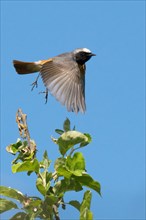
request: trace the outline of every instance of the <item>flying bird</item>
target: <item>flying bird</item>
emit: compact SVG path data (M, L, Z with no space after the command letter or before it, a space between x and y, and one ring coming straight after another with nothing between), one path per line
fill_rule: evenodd
M77 113L80 112L84 113L86 109L85 98L85 74L86 68L85 64L92 56L96 56L89 49L85 48L80 48L70 52L61 54L52 58L45 60L41 60L34 62L26 62L15 60L13 60L13 64L18 74L29 74L39 72L45 86L48 95L48 91L61 103L66 106L68 111L72 111ZM33 85L37 85L37 81L35 81Z

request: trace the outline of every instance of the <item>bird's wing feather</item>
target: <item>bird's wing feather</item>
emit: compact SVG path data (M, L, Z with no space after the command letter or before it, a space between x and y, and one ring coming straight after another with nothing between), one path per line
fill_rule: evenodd
M49 90L56 98L60 102L67 107L68 111L70 111L79 112L77 111L85 112L86 108L85 101L85 69L83 66L82 68L74 61L70 59L63 59L62 57L58 57L51 60L50 60L42 65L40 72L44 84Z

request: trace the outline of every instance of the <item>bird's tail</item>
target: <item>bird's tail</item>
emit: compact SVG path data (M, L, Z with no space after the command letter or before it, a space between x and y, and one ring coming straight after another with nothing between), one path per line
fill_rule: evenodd
M32 62L26 62L15 60L13 60L13 64L15 68L17 73L20 74L28 74L36 72L39 72L42 66L42 61Z

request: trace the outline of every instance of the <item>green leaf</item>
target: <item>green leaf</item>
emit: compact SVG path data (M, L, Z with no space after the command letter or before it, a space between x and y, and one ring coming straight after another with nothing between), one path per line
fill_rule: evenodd
M13 209L17 209L18 208L16 204L13 202L9 200L3 199L0 198L0 213L2 213L9 210Z
M55 194L55 195L62 196L63 196L64 193L68 191L75 191L77 192L82 190L83 189L80 183L74 179L70 178L72 179L64 179L57 182L56 183L54 187L53 186L53 190Z
M47 192L50 186L50 182L52 179L52 173L48 173L48 157L46 153L44 156L43 162L45 167L44 166L45 170L43 172L39 172L39 175L36 182L36 186L38 190L42 195L46 195Z
M63 176L67 178L69 178L73 175L72 174L76 176L81 176L82 174L85 170L85 161L83 156L82 153L77 152L72 156L74 157L69 156L68 155L66 159L64 158L58 158L55 162L55 166L54 166L56 171L59 176Z
M42 178L38 177L36 182L36 186L38 190L43 196L46 195L46 188L44 187Z
M57 171L60 167L65 167L66 159L64 158L59 158L55 161L54 165L54 169Z
M79 212L80 210L80 208L81 204L76 200L72 200L68 203L77 209Z
M68 132L64 132L56 141L56 142L59 146L60 153L63 155L65 155L66 152L75 145L78 144L80 144L80 147L82 147L86 145L90 142L90 140L87 134L85 134L85 135L80 132L74 131L66 131Z
M6 196L17 200L21 202L23 202L23 201L25 198L25 196L19 191L15 189L9 187L1 186L0 187L0 193L2 196Z
M65 132L70 131L70 120L67 118L64 122L64 123L63 127Z
M76 176L81 176L82 174L85 170L85 160L82 154L83 153L77 152L72 156L74 157L69 156L67 157L66 162L66 166L69 171Z
M83 134L87 137L87 139L79 145L81 146L79 147L83 147L89 144L92 140L92 138L90 134L86 133Z
M72 174L70 171L68 171L66 167L59 167L56 171L58 176L64 176L66 178L70 178Z
M59 134L60 135L61 135L65 132L63 130L59 129L55 129L55 132Z
M93 213L89 210L88 209L87 216L87 220L93 220Z
M49 160L47 151L45 150L43 157L43 159Z
M40 219L46 219L51 220L49 219L54 219L53 216L54 216L53 211L54 206L55 208L57 201L58 203L59 198L56 196L51 195L47 195L46 197L45 195L45 199L41 207L43 210L42 214L41 212L39 216L43 217Z
M41 206L42 200L40 199L37 199L33 200L29 202L29 206L33 208L38 207L40 204ZM31 196L30 199L33 199Z
M18 151L24 147L24 146L21 140L19 138L16 143L10 144L10 145L6 147L7 152L8 152L15 155Z
M36 218L41 211L42 211L41 206L43 202L43 201L39 199L40 200L32 200L31 196L30 198L29 196L28 201L27 200L25 205L24 203L23 209L28 213L28 217L32 217L27 219L29 220L30 219L34 220L35 218L35 216Z
M11 220L19 220L26 219L27 215L26 213L22 212L18 212L18 213L14 215L14 216L9 219Z
M84 186L88 187L94 190L98 193L99 193L100 196L101 194L100 189L101 191L100 183L96 181L88 174L84 174L81 176L76 176L75 179L80 182L81 185Z
M33 159L36 152L35 149L36 149L36 145L34 141L35 140L30 140L31 148L32 149L34 150L32 151L31 151L28 145L28 142L27 141L23 141L23 142L19 139L18 138L17 142L6 147L6 150L10 153L14 154L15 155L17 153L19 153L17 157L13 160L12 164L16 164L18 160L24 161Z
M45 203L50 205L48 206L51 206L57 202L58 201L58 197L53 195L47 195L45 198L44 204Z
M18 162L17 164L12 165L12 171L13 173L27 171L33 171L37 173L39 172L39 163L37 159L35 159L31 161Z
M43 169L48 170L49 165L50 167L51 162L48 157L47 151L45 151L43 157L43 159L40 163L41 168L45 168Z
M36 182L36 184L37 188L42 195L46 195L47 191L49 190L50 184L50 175L51 174L44 172L40 174L41 176L40 178L39 176Z
M92 195L90 191L89 190L85 192L84 195L83 200L80 207L80 220L92 220L93 218L92 212L90 211L90 207Z
M58 176L63 176L67 178L71 178L69 177L73 174L66 168L66 159L64 158L58 158L55 162L54 168L56 171Z
M50 182L53 178L52 175L52 173L50 172L46 172L46 183Z

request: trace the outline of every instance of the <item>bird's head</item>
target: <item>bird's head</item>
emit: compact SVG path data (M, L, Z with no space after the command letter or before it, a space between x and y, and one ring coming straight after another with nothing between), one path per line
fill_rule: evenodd
M73 52L74 57L77 63L81 64L82 65L89 60L92 56L96 56L96 55L92 53L89 49L85 48L78 48L80 49L75 49Z

